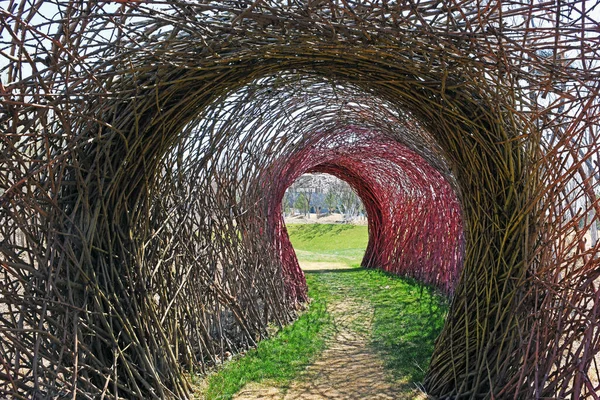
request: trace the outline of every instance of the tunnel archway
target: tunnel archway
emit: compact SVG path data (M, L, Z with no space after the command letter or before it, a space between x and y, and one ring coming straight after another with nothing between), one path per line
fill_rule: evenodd
M268 170L266 178L259 178L265 183L262 191L269 200L269 226L277 247L281 249L283 268L290 271L291 281L301 280L299 268L293 254L284 226L281 205L285 190L303 173L329 173L349 183L361 199L367 212L369 224L369 241L362 263L365 267L382 269L386 271L412 277L437 287L447 294L451 294L459 278L462 262L464 242L460 206L455 192L443 176L420 156L392 138L356 127L346 127L337 132L313 133L308 140L283 159L275 161ZM282 183L270 190L273 181Z
M316 133L354 126L389 136L418 154L457 187L464 219L465 235L464 266L447 323L438 342L425 385L430 394L442 397L585 397L598 390L598 252L592 228L598 221L597 177L593 170L599 143L595 50L598 38L579 33L598 26L577 3L529 4L435 2L416 8L390 2L368 4L272 2L196 4L174 1L157 8L135 2L109 12L96 2L56 5L62 16L59 22L34 22L41 8L24 2L2 11L12 42L3 44L0 127L3 132L0 203L2 298L8 306L0 322L3 377L1 391L22 396L55 396L66 390L92 396L185 397L190 390L182 371L217 363L224 351L248 347L264 336L268 322L283 324L293 319L301 290L281 268L280 248L265 231L278 232L261 185L253 184L280 155L292 154ZM266 132L265 125L282 133L252 141L253 131ZM580 16L568 22L561 18L565 9ZM296 122L291 130L279 130L289 121ZM290 81L302 88L291 94Z

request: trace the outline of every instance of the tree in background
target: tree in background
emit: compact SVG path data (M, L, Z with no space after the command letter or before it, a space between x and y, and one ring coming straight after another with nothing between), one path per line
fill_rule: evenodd
M284 197L282 209L287 213L286 202L302 213L309 214L312 206L319 215L321 208L328 207L328 214L334 213L336 209L343 214L345 220L351 220L359 216L365 212L362 202L358 196L348 184L340 179L328 174L306 174L299 177L288 189Z
M330 214L335 211L336 206L337 208L338 200L335 194L331 189L327 194L324 199L324 202L328 210L328 214Z
M292 194L288 192L286 192L283 199L282 204L284 215L290 214L292 211L292 207L294 203Z
M305 214L308 215L309 209L309 203L308 199L304 193L299 193L294 203L294 208L298 209L299 210Z
M337 200L337 207L344 216L344 219L349 220L353 219L360 215L361 212L364 213L364 207L361 200L351 187L345 181L337 180L329 189L329 193L333 193L333 195Z

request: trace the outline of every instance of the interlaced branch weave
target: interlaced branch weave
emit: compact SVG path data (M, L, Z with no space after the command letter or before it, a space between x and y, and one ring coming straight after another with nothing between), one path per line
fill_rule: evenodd
M130 2L9 0L0 7L0 397L17 399L76 398L188 398L192 391L188 374L201 372L266 337L270 323L282 326L292 321L307 300L305 282L282 223L281 200L286 188L304 172L326 172L350 182L366 205L369 221L369 245L362 264L418 278L439 288L451 298L451 307L423 385L433 399L483 399L600 398L600 246L597 242L599 174L600 9L593 2L570 0L551 2L525 1L257 0Z

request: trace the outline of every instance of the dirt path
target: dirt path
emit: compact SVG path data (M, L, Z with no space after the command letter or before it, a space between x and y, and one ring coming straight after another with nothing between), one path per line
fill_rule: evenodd
M404 382L392 382L385 370L382 360L374 353L368 342L368 334L371 329L371 319L374 312L367 305L357 303L353 298L346 298L329 306L335 325L335 333L320 357L302 373L298 380L292 382L289 387L284 388L271 386L267 383L246 385L233 399L237 400L247 400L262 399L285 400L350 399L426 399ZM343 263L302 263L303 270L327 270L348 268Z
M317 261L319 262L311 261L303 261L300 263L303 271L322 271L333 270L348 269L349 267L345 264L341 262L325 262Z

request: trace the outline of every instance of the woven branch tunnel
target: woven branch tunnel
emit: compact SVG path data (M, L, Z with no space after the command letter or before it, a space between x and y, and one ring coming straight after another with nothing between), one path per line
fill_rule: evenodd
M429 165L423 158L398 142L399 138L394 139L351 127L339 132L316 133L293 154L275 162L269 169L269 175L261 191L272 199L268 202L269 217L271 230L274 230L275 243L280 243L284 270L297 271L297 259L290 254L291 245L284 228L281 205L285 191L302 173L328 173L345 181L351 185L362 200L369 218L369 243L361 265L371 268L378 268L405 276L411 276L450 294L458 281L463 253L463 235L459 203L452 188L440 173Z
M0 398L187 398L191 392L189 373L201 372L266 337L268 325L291 323L306 301L306 284L286 234L280 209L284 190L303 172L326 172L346 180L364 201L369 217L369 245L362 264L417 278L449 295L452 305L433 355L423 388L435 399L475 399L598 398L600 391L600 268L598 260L599 156L600 25L589 2L361 1L167 1L159 3L44 2L10 0L0 12Z

